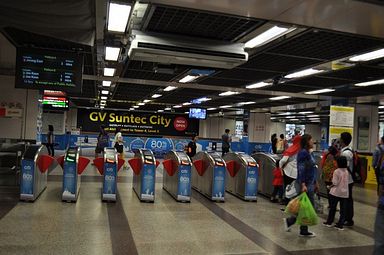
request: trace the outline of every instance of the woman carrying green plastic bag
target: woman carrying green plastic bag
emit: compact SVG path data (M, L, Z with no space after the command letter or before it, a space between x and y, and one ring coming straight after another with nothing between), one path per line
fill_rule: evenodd
M315 192L318 192L318 185L316 181L317 171L317 167L313 157L311 153L313 146L313 141L311 135L307 134L302 136L301 143L301 150L297 156L297 160L298 176L296 181L300 184L302 193L306 192L306 195L303 194L300 199L300 207L298 215L296 217L295 215L284 219L284 223L286 231L290 231L290 229L296 222L299 216L300 218L297 224L300 224L300 231L299 235L303 237L314 237L315 233L309 231L308 226L314 224L308 224L311 223L317 224L317 215L315 220L316 213L312 214L311 207L314 213L313 207L314 203L314 196ZM308 206L311 204L312 207Z

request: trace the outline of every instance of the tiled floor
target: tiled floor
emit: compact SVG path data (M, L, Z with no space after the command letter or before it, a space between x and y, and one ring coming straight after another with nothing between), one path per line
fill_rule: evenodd
M291 232L285 232L282 225L283 214L278 206L259 196L258 203L243 201L227 193L225 203L213 203L194 191L191 203L178 203L167 193L162 188L161 170L157 170L156 199L155 203L141 203L132 189L132 170L119 171L118 199L116 203L101 203L101 179L93 167L89 166L83 176L78 203L64 203L60 201L61 185L61 169L57 168L50 173L48 187L35 203L13 203L0 201L0 232L0 254L209 254L349 254L370 254L372 250L374 217L376 210L372 203L375 193L356 188L355 193L359 201L364 201L366 196L368 203L355 202L355 217L356 227L342 231L326 228L321 225L310 227L317 234L317 238L307 239L298 236L298 227L294 227Z

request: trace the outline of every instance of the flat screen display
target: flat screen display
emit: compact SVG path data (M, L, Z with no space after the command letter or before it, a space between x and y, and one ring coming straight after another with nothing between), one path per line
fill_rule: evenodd
M202 119L206 119L206 109L202 108L190 108L189 111L189 118Z
M58 90L68 92L81 92L82 80L83 59L82 55L76 53L60 51L47 50L28 48L17 48L16 65L16 71L15 88L22 88L40 90L48 89L49 90Z
M43 102L42 100L43 108L43 109L48 110L68 110L68 99L65 97L59 97L47 96L43 96Z

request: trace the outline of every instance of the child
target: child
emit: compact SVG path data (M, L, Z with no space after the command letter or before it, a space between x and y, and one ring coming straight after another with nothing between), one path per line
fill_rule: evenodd
M274 176L272 184L274 187L271 197L271 202L276 202L276 195L278 195L277 199L280 204L282 202L283 192L283 177L282 170L279 166L279 162L277 159L275 168L273 171L273 176Z
M322 172L322 178L327 186L332 184L332 180L334 171L337 169L336 156L338 152L336 148L337 147L331 146L328 148L328 152L324 155L323 155L321 164ZM328 202L328 208L330 208L331 201L330 203L330 200L329 191L327 188Z
M343 156L337 158L337 164L338 168L334 171L332 181L332 185L326 187L330 189L329 195L330 199L330 208L328 217L327 221L322 224L327 227L331 227L335 217L336 209L338 202L340 202L340 215L339 222L334 225L335 228L339 230L343 230L344 220L345 222L346 205L346 201L349 195L348 183L349 179L349 174L347 168L347 158Z

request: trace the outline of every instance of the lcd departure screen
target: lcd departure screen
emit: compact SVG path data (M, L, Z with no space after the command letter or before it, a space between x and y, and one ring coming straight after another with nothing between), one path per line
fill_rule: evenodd
M204 119L206 119L206 109L202 108L190 108L189 111L189 118Z
M69 92L81 92L82 79L83 57L79 54L71 52L57 51L28 48L17 48L16 65L16 71L15 88L22 88L40 90L48 89L49 90L57 90Z

